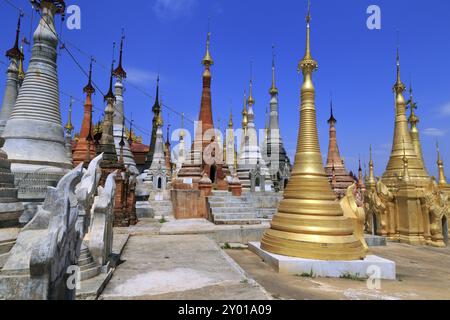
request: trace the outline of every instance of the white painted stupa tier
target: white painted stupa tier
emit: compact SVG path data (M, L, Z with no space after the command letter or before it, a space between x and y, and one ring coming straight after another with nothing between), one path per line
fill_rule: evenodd
M3 134L6 141L3 149L7 153L12 165L11 170L15 177L16 185L19 189L19 199L23 201L43 201L47 190L47 186L55 186L58 182L72 167L72 161L66 155L64 132L61 122L58 79L57 74L57 49L58 40L55 34L54 17L56 9L52 1L42 1L40 9L42 17L34 34L34 43L30 63L13 111Z

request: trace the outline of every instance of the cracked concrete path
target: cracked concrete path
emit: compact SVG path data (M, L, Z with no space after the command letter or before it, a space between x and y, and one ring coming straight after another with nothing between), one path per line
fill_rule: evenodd
M266 299L271 298L264 289L251 279L247 277L243 271L214 241L203 235L169 235L165 236L138 234L130 237L122 255L123 264L118 267L99 299L109 300L176 299L196 300L200 299L241 300Z

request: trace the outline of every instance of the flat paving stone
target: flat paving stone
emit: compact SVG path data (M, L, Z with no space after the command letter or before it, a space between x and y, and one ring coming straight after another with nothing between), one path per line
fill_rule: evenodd
M253 280L247 277L240 267L212 240L203 235L169 235L163 236L141 235L130 236L122 256L124 262L116 269L112 278L99 298L103 300L144 299L185 299L189 300L206 299L232 300L237 299L266 299L270 298L266 291Z
M436 248L425 246L417 246L388 242L386 247L371 247L369 253L394 261L397 269L397 280L381 280L379 289L368 289L367 280L322 278L312 278L307 276L279 274L270 266L262 261L260 257L248 250L225 250L229 255L254 279L264 287L274 298L302 300L432 300L450 300L450 268L450 247L444 248Z

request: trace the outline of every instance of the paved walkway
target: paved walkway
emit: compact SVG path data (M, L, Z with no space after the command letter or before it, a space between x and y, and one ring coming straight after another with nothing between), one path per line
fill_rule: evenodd
M395 261L397 268L397 281L382 280L380 290L369 290L365 280L314 278L278 274L269 266L263 262L259 257L248 250L227 250L227 252L248 274L262 285L273 297L283 299L310 300L344 299L359 300L404 300L431 299L446 300L450 299L450 248L417 247L395 243L388 243L387 247L370 248L372 254Z
M256 283L247 277L239 266L227 255L222 251L214 241L203 235L149 235L142 232L131 236L124 250L122 258L125 262L118 267L99 299L114 300L134 299L138 300L151 299L183 299L190 300L205 299L238 300L268 299L269 295Z

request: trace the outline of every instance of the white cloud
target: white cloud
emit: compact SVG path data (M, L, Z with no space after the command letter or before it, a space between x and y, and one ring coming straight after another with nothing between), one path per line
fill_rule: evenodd
M153 9L159 19L164 20L173 20L178 18L182 16L189 16L197 5L199 0L156 0L155 5L154 3Z
M434 137L441 137L445 135L446 134L445 130L434 128L428 128L424 130L424 135Z
M443 105L440 109L440 112L442 116L450 116L450 102L447 102L449 103Z
M128 68L127 71L127 81L134 84L139 85L145 85L148 83L152 83L156 81L157 77L158 76L156 72L146 71L138 69L132 68Z

